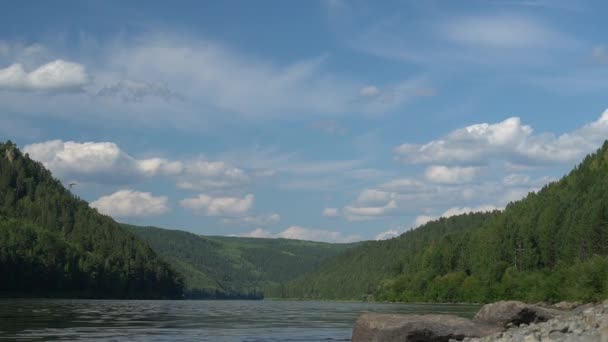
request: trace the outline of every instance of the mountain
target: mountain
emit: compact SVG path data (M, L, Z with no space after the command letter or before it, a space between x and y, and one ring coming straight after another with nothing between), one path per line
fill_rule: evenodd
M501 299L518 299L527 301L598 300L608 297L608 141L597 152L589 156L565 177L544 187L537 193L531 193L524 199L511 203L501 212L471 214L439 219L388 241L366 242L328 261L319 269L284 284L269 294L284 297L336 299L371 299L387 301L486 302Z
M13 296L41 296L107 298L181 298L183 290L183 279L147 245L108 216L101 215L84 201L70 193L42 164L31 159L27 154L22 154L11 141L0 144L0 275L0 295Z
M145 241L160 255L185 277L186 296L193 298L260 298L264 296L264 292L267 287L286 282L319 267L323 261L337 255L355 245L353 244L333 244L318 242L284 239L202 236L178 230L170 230L152 227L124 226Z

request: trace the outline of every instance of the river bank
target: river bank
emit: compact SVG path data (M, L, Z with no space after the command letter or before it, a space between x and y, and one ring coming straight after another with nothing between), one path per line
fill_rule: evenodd
M540 304L528 304L516 301L502 301L483 306L471 320L451 315L392 315L371 313L360 316L353 328L352 342L370 341L381 342L406 341L426 342L447 341L474 341L479 342L502 341L523 341L527 342L540 341L577 341L608 342L608 301L597 304L587 304L562 302L555 305Z

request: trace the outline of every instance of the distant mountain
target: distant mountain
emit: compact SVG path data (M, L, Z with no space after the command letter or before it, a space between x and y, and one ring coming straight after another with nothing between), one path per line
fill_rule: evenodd
M109 217L100 214L86 203L70 193L42 164L21 153L11 141L0 144L0 296L46 296L102 298L182 298L183 280L166 262L162 261L152 249Z
M202 236L178 230L170 230L152 227L142 227L123 225L151 245L150 246L185 277L185 296L193 298L263 298L265 289L293 279L320 266L325 259L338 255L355 244L333 244L298 240L230 237L220 237Z
M370 242L363 243L328 261L320 268L274 289L269 295L285 297L336 299L369 299L394 301L481 302L503 299L519 299L528 301L597 300L608 297L608 141L596 153L586 157L583 162L561 180L547 185L537 193L530 193L525 199L509 204L503 212L471 214L439 219L388 241Z

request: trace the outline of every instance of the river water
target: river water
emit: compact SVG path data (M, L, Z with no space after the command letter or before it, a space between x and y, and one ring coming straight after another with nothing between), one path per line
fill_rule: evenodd
M30 340L43 341L54 340L87 341L209 341L217 342L253 341L349 341L353 324L359 315L365 312L426 314L431 313L453 314L471 318L479 307L474 305L440 304L391 304L332 302L286 301L189 301L87 300L2 299L0 303L0 340Z

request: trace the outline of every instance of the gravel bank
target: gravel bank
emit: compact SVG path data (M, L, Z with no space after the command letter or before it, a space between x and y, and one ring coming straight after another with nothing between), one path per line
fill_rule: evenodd
M493 341L512 342L541 342L545 341L582 342L590 341L595 342L608 342L608 300L601 304L593 305L587 305L574 309L569 313L542 323L534 323L529 325L523 324L518 327L513 326L505 331L484 337L480 338L465 338L464 341L473 342L489 342Z

